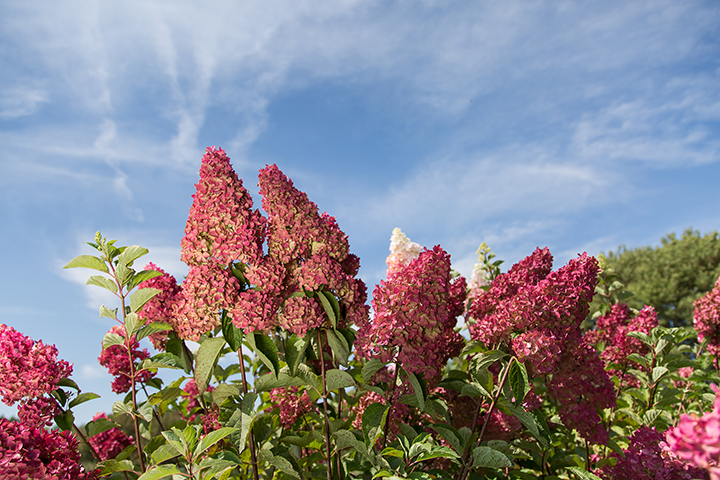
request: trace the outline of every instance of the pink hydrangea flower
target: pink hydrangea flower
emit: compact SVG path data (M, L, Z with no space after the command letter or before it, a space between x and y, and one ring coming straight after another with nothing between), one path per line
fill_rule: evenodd
M391 236L390 253L386 260L388 277L400 271L410 264L414 260L418 258L423 249L419 244L411 241L397 226L393 231Z
M710 473L710 477L714 480L720 479L720 389L712 384L712 388L716 395L712 411L706 413L701 417L693 416L686 414L681 415L679 425L666 431L666 439L670 451L679 458L700 468L707 469Z
M181 242L181 260L190 266L198 266L210 263L226 266L235 261L250 263L257 261L262 255L262 245L264 238L265 219L259 211L252 209L252 198L243 186L230 164L230 160L222 149L209 146L203 157L200 172L200 180L197 184L185 230L185 235Z
M612 306L609 312L597 319L595 329L586 333L585 338L588 343L595 344L602 342L606 345L600 356L606 364L615 363L624 366L628 366L627 356L632 353L647 354L647 347L638 339L628 336L629 332L641 332L647 334L658 325L657 315L652 307L646 305L634 318L627 304L619 303Z
M624 457L614 453L611 455L617 459L616 465L607 465L595 473L605 480L674 480L709 479L707 472L680 461L667 454L664 449L665 442L662 434L654 428L642 426L629 438L630 444L627 449L623 451Z
M280 423L285 428L290 428L298 418L310 412L313 406L306 390L300 392L297 386L292 387L271 389L270 394L270 400L279 408L280 414Z
M562 351L561 344L552 332L548 330L530 330L519 335L512 339L512 348L516 353L519 360L524 363L528 362L533 376L540 375L544 375L554 371L560 355Z
M355 345L357 357L365 359L377 358L384 362L398 362L406 371L422 375L431 387L439 380L440 371L449 358L458 353L465 341L454 330L457 315L462 312L465 292L465 281L463 276L451 281L450 257L439 245L430 250L426 250L400 270L394 271L374 289L372 305L375 314L373 320L360 323ZM454 288L453 283L461 284L461 288Z
M713 289L694 303L694 326L698 333L698 341L708 340L707 351L715 356L720 356L720 278L718 278Z
M30 426L37 428L51 427L55 416L61 414L62 410L55 400L56 399L44 396L34 399L27 400L21 403L18 409L18 416L20 420Z
M203 409L200 400L200 393L193 379L189 379L183 388L184 392L187 394L187 405L185 411L185 415L188 421L189 422L193 422L197 416L198 412ZM206 392L212 392L215 388L209 384L205 391Z
M113 345L103 350L101 354L98 358L99 363L108 369L109 373L115 377L112 383L112 390L116 393L125 393L131 390L131 363L128 353L128 346L124 345ZM145 383L151 378L156 374L145 369L139 372L137 370L141 361L151 357L146 349L139 349L139 342L133 337L129 346L134 365L135 375L135 383ZM125 337L125 328L119 324L111 328L110 332Z
M174 315L174 310L182 298L182 289L177 283L176 279L154 264L150 262L145 268L145 270L156 270L163 274L140 283L139 288L154 288L162 291L148 301L142 308L139 313L140 317L146 320L147 323L160 322L166 322L173 326L176 322ZM167 332L161 332L150 335L149 338L155 348L159 350L164 350L168 336Z
M47 430L33 427L21 422L0 419L0 471L4 480L50 479L55 480L93 480L98 478L98 471L86 472L80 462L80 456L75 438L69 431Z
M240 285L237 279L225 268L216 264L207 264L199 266L192 266L182 286L182 298L173 305L173 315L175 319L175 330L180 338L187 340L196 341L204 334L217 328L220 324L220 316L221 310L230 310L236 304L240 290Z
M115 427L88 438L89 443L98 454L102 460L113 459L127 447L134 444L134 440L128 436L118 427ZM95 421L101 419L109 419L105 413L97 413L92 420Z
M61 379L69 377L72 372L72 365L63 360L57 360L58 351L54 345L46 345L41 341L36 342L7 325L0 323L0 392L4 404L11 405L26 397L34 398L53 391Z

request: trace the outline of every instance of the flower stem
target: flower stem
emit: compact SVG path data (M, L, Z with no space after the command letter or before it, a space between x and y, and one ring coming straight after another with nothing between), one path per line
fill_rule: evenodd
M258 464L254 441L253 430L251 426L248 434L249 446L251 458L251 464L253 472L253 476L254 480L259 480ZM241 370L242 382L244 395L247 395L248 389L243 355L242 354L242 346L240 346L238 353Z
M326 462L327 480L332 480L331 446L330 433L330 426L328 410L328 397L325 368L322 335L322 331L318 328L317 333L319 347L319 353L321 370L322 392L323 407L324 413L325 432L326 454Z

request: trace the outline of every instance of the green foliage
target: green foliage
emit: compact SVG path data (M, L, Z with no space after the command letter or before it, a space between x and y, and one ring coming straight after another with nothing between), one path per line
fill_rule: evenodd
M720 275L720 236L717 231L701 236L700 232L688 228L679 239L673 233L661 239L661 246L654 248L650 246L631 249L621 246L617 252L610 252L600 260L620 277L625 284L625 288L635 294L626 301L633 308L640 309L646 305L653 306L658 314L659 322L664 326L692 325L693 302L710 290Z

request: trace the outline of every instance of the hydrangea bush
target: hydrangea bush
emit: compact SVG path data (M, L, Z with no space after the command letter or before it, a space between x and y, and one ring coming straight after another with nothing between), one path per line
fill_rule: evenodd
M584 253L555 270L550 250L540 248L502 274L489 247L483 243L470 282L453 270L450 255L440 246L422 247L397 229L392 232L386 277L373 290L369 311L366 284L357 276L360 264L334 217L324 213L273 164L259 171L262 210L257 209L222 149L207 148L181 245L181 259L190 267L182 283L152 263L139 271L134 265L148 251L140 246L118 246L98 233L89 245L97 254L76 256L65 267L96 270L87 283L115 293L119 305L99 307L109 326L97 359L114 376L112 391L125 395L83 427L77 426L71 409L96 397L71 381L72 366L59 358L55 347L34 341L6 325L0 325L0 394L7 405L19 404L19 421L0 420L0 474L7 479L275 479L647 479L720 479L720 397L716 397L720 343L720 283L696 304L695 328L660 328L651 306L635 312L622 302L628 296L615 274ZM159 368L175 370L175 380L167 384L156 375ZM82 463L78 445L83 444L93 459ZM592 298L602 305L596 315L589 315ZM146 338L154 353L140 344Z

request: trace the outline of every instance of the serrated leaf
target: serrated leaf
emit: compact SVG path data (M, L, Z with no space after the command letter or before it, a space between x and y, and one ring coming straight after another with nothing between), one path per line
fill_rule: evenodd
M125 318L126 333L131 337L136 334L139 329L144 325L145 319L140 318L136 313L129 313Z
M192 354L187 347L182 339L178 338L175 332L169 332L168 339L165 346L166 353L171 353L176 356L181 360L183 370L187 373L190 373L192 369Z
M285 360L288 366L290 375L292 376L296 375L298 365L302 362L307 348L310 343L293 333L287 340L285 348Z
M473 467L476 468L482 467L499 468L512 468L513 464L504 453L486 446L478 446L473 451Z
M223 347L225 344L225 339L220 337L206 339L199 347L195 362L194 380L200 394L204 393L209 383L213 371Z
M98 463L96 467L100 469L100 474L103 476L111 474L111 473L127 471L134 472L134 466L132 462L128 460L119 461L115 459L109 459Z
M71 379L67 378L63 378L58 381L57 386L60 387L67 387L72 388L79 391L80 390L76 382Z
M492 396L480 383L476 382L469 382L464 384L460 392L460 396L468 396L472 398L475 398L483 396L488 398L492 398Z
M112 310L108 308L103 305L102 304L99 308L99 316L102 318L109 318L118 320L117 319L117 308Z
M427 386L422 384L424 383L422 378L417 377L414 373L410 372L406 372L413 388L418 407L422 412L425 408L425 402L427 398Z
M341 312L340 305L336 297L330 292L326 290L323 290L323 294L327 299L330 303L334 314L336 319L339 321L341 317ZM334 328L337 329L337 325L333 325Z
M270 337L267 336L260 333L255 332L245 335L248 343L264 364L277 376L279 373L280 368L277 347Z
M130 265L138 258L148 253L150 251L143 247L136 245L132 245L124 248L124 249L118 258L118 265Z
M238 386L222 383L215 388L212 392L213 403L219 405L228 397L240 394L240 390Z
M69 407L73 408L76 406L86 402L100 397L100 395L90 392L85 393L81 393L74 399L70 402Z
M219 429L212 431L200 439L196 448L193 453L193 457L197 458L198 457L209 448L217 443L239 429L228 427L223 427Z
M142 475L138 480L157 480L173 475L182 473L176 465L159 465L152 468Z
M130 302L131 312L135 313L139 311L148 301L161 292L161 290L154 288L143 288L138 290L130 296Z
M59 428L63 431L71 431L73 427L74 420L74 416L72 411L68 410L65 412L55 416L54 417L55 422Z
M72 259L63 267L64 269L71 268L88 268L106 273L108 273L108 268L105 262L100 258L88 255L81 255Z
M328 297L330 295L326 295L325 292L319 292L316 296L320 302L333 328L337 328L337 318L331 303Z
M344 371L337 369L331 369L326 372L326 387L328 392L337 390L344 388L354 387L356 384L354 380L350 374Z
M286 373L281 371L277 377L270 373L262 375L255 380L255 390L258 392L267 391L276 388L282 388L292 386L301 386L306 385L306 381L299 377L291 377Z
M153 334L172 330L174 328L169 323L161 322L154 322L144 326L137 331L135 335L137 340L139 341L144 338Z
M183 369L184 367L182 360L174 354L166 352L162 352L148 359L143 362L144 368L166 368ZM147 364L144 362L148 362Z
M294 468L291 462L285 458L281 456L273 454L270 450L262 449L259 456L261 460L266 462L280 470L284 473L293 477L294 478L301 479L300 475Z
M574 474L578 479L583 480L601 480L601 478L597 476L592 473L578 467L566 467L566 469Z
M650 379L651 383L655 383L657 382L664 376L669 372L668 368L662 366L658 366L653 368Z
M105 418L99 418L98 420L92 421L85 425L88 437L92 437L96 435L104 432L113 428L121 427L116 423Z
M515 400L513 405L517 406L521 405L526 395L530 388L527 371L525 365L516 359L512 359L509 369L508 376Z
M362 368L362 376L363 382L368 383L371 379L375 373L387 365L387 364L378 359L373 358L365 363Z
M350 351L349 346L344 336L336 331L327 328L326 332L329 345L334 356L338 363L346 367L348 366L348 360L351 352Z
M86 285L93 285L98 286L107 290L113 293L117 293L117 286L115 282L108 278L97 275L93 275L87 280Z
M448 443L457 453L462 454L464 451L464 443L462 437L458 431L449 424L431 424L430 428L437 432L440 436L448 442Z
M124 403L123 401L117 401L113 403L112 409L113 415L118 416L122 414L128 414L133 415L133 410L132 405L128 403Z
M506 413L510 413L518 418L522 423L541 444L546 449L548 444L548 439L541 433L540 428L534 416L524 410L520 407L515 407L511 405L503 405L501 404L497 406L502 410L507 410Z
M362 428L366 445L368 451L373 448L378 439L383 435L383 429L386 422L389 409L389 405L384 405L380 403L373 403L367 407L362 416Z
M230 347L234 352L240 351L242 347L243 331L235 326L232 322L232 319L223 311L221 321L223 336Z
M159 464L170 459L175 458L181 455L176 448L169 444L164 444L166 445L162 445L153 451L151 455L151 459L154 464Z
M120 334L109 332L104 335L103 339L102 344L103 349L106 349L111 346L116 345L120 345L124 344L125 339Z
M128 290L131 290L146 281L151 279L162 275L162 272L155 270L143 270L136 273L131 280L128 285Z
M338 430L332 434L335 438L335 443L337 450L342 450L346 448L351 448L353 449L362 455L367 459L371 461L371 458L368 452L368 450L364 443L357 439L357 438L353 432L348 430Z

